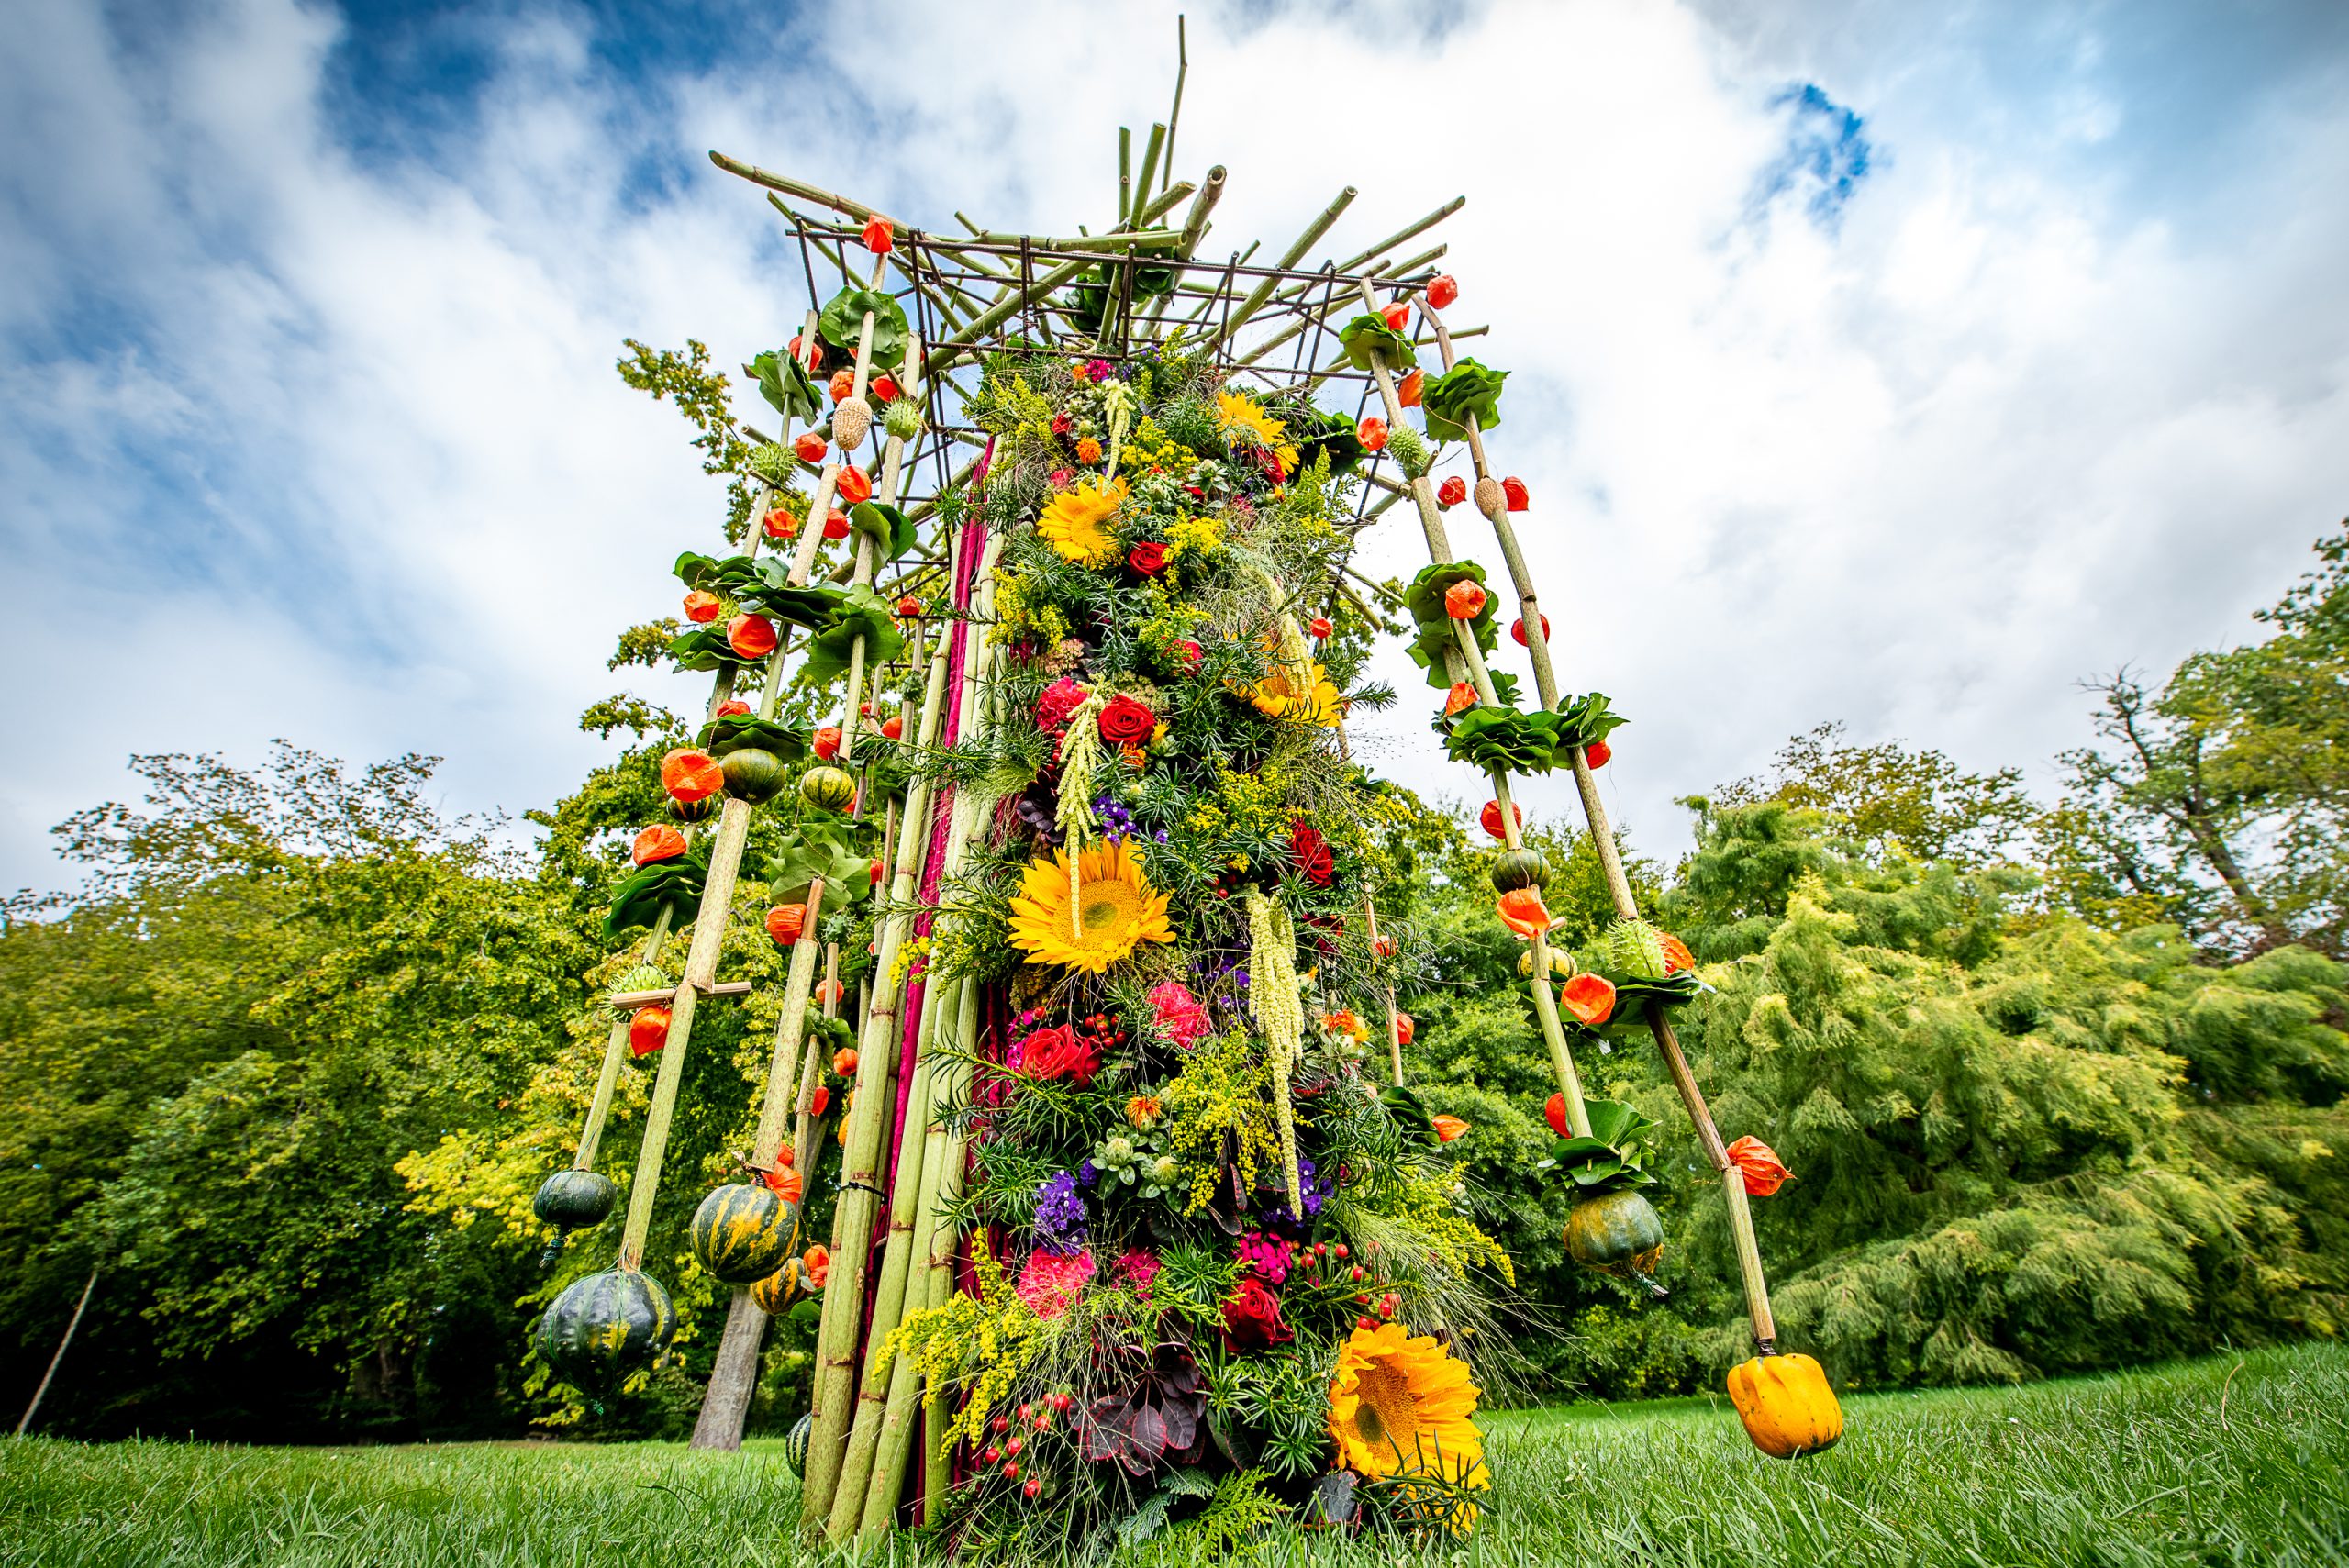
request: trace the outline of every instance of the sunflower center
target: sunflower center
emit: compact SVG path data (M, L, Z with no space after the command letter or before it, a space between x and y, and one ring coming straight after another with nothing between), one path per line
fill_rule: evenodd
M1138 919L1142 904L1139 890L1125 881L1104 881L1085 884L1076 906L1075 938L1090 945L1119 942Z
M1399 1451L1408 1438L1416 1444L1417 1402L1406 1373L1379 1362L1363 1365L1356 1377L1360 1401L1355 1417L1356 1431L1362 1440L1375 1448L1394 1447Z

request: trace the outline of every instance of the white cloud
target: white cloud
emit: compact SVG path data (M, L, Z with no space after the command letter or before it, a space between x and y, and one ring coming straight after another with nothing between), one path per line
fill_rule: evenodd
M2303 95L2243 115L2226 195L2132 206L2082 150L2129 145L2154 107L2115 95L2085 25L2053 35L2044 134L2065 161L2034 157L2023 102L1966 120L1950 83L1989 81L1961 39L1907 33L1871 55L1760 36L1678 9L1600 3L1492 6L1429 37L1394 15L1222 20L1195 6L1179 166L1231 169L1209 252L1286 238L1344 183L1364 192L1324 251L1341 256L1460 192L1471 204L1443 228L1480 357L1515 372L1495 458L1534 486L1530 545L1571 688L1603 687L1631 714L1609 790L1652 852L1681 841L1674 797L1758 765L1785 735L1827 717L1950 749L1970 766L2039 762L2084 733L2076 675L2238 637L2343 506L2349 298L2328 282L2345 234L2343 116ZM0 458L14 683L0 779L0 884L59 881L39 828L119 785L124 751L208 747L252 758L273 734L357 756L442 751L452 805L518 809L548 800L603 750L571 728L578 708L620 684L600 667L615 628L668 607L667 560L713 537L717 505L674 419L610 374L619 338L705 339L729 365L796 329L805 287L760 195L698 161L708 145L862 195L924 227L1099 225L1114 194L1114 128L1164 113L1174 8L914 6L848 38L797 22L724 53L706 74L628 81L598 60L572 12L508 20L476 117L357 155L326 92L333 24L281 0L244 0L128 54L83 7L54 0L26 23L0 84L7 146ZM1787 141L1779 90L1804 75L1867 117L1879 159L1829 235L1798 184L1753 213L1755 182ZM1465 795L1472 781L1426 760L1417 673L1395 659L1407 703L1364 740L1415 784ZM1397 509L1370 550L1378 570L1416 569L1418 533ZM683 707L699 683L638 674L628 684ZM1464 507L1450 518L1459 546L1492 557L1483 523Z

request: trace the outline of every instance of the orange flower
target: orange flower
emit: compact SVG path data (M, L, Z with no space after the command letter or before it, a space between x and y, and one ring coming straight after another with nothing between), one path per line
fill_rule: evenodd
M1668 933L1660 933L1660 940L1665 958L1667 974L1695 968L1693 955L1679 938Z
M873 486L870 479L860 467L851 465L841 468L836 481L836 490L841 498L852 506L863 503L871 497Z
M1501 895L1497 902L1497 911L1505 925L1529 940L1548 930L1553 920L1537 886L1512 890Z
M642 830L633 841L632 861L635 865L641 866L683 856L686 852L687 845L684 835L675 828L663 824L656 824Z
M740 657L747 660L763 658L774 651L779 639L774 624L763 616L745 613L737 616L729 622L728 631L729 647Z
M1439 1141L1447 1143L1455 1140L1469 1129L1469 1124L1461 1118L1448 1115L1435 1115L1432 1119Z
M1138 770L1143 768L1147 762L1147 751L1141 744L1130 744L1120 749L1119 755L1124 763Z
M1452 618L1463 620L1474 619L1484 608L1488 597L1485 590L1472 579L1464 578L1449 586L1444 596L1447 613Z
M1130 1124L1139 1129L1147 1129L1157 1121L1162 1113L1162 1104L1155 1096L1139 1095L1130 1098L1125 1111Z
M1385 421L1375 417L1364 417L1358 426L1358 439L1365 450L1375 453L1384 450L1387 443L1388 434Z
M765 919L765 928L772 940L780 947L790 947L800 939L804 931L806 907L804 903L770 908Z
M682 748L668 753L662 761L662 776L664 790L676 800L691 805L718 794L724 786L724 775L719 763L707 753L696 749Z
M830 1262L830 1255L828 1247L819 1243L809 1247L802 1258L803 1277L807 1280L811 1288L823 1289L828 1278Z
M706 624L715 619L719 612L722 603L718 595L703 591L694 591L685 597L684 607L687 619L697 624Z
M1612 984L1600 975L1584 971L1565 981L1559 995L1569 1011L1586 1027L1596 1028L1605 1024L1614 1010L1616 993Z
M1414 368L1400 383L1397 389L1397 401L1402 407L1416 407L1421 406L1425 374L1424 370Z
M1748 1195L1766 1197L1774 1195L1792 1175L1768 1146L1749 1135L1741 1137L1728 1145L1725 1152L1732 1166L1741 1172Z
M1101 456L1101 449L1097 440L1088 437L1080 439L1076 445L1076 454L1080 462L1088 465L1099 462Z
M1368 1038L1367 1028L1352 1009L1341 1009L1323 1015L1321 1021L1324 1028L1337 1033L1341 1033L1359 1042Z
M1446 717L1453 717L1468 707L1475 706L1479 699L1474 687L1468 682L1458 682L1451 687L1445 702L1444 712Z

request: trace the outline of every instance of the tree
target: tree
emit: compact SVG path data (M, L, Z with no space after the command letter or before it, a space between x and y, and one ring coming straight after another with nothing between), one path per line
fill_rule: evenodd
M2155 692L2125 670L2087 685L2101 699L2096 728L2106 744L2063 753L2070 782L2062 806L2043 823L2038 836L2056 905L2109 923L2156 917L2176 921L2215 955L2243 955L2298 942L2339 958L2349 946L2349 532L2317 541L2320 566L2256 618L2277 629L2265 642L2188 657Z
M1728 808L1773 801L1816 813L1875 859L1897 852L1967 870L2001 858L2021 840L2035 814L2016 766L1984 773L1967 773L1938 750L1913 750L1898 740L1863 747L1844 741L1845 726L1837 720L1792 738L1774 757L1772 772L1731 782L1714 792L1705 805Z

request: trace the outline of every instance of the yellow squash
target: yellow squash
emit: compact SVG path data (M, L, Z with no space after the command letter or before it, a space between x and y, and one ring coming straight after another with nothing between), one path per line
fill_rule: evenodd
M1842 1435L1842 1418L1837 1399L1820 1363L1809 1355L1798 1354L1760 1356L1738 1365L1728 1373L1727 1389L1753 1442L1773 1457L1790 1458L1832 1446Z

